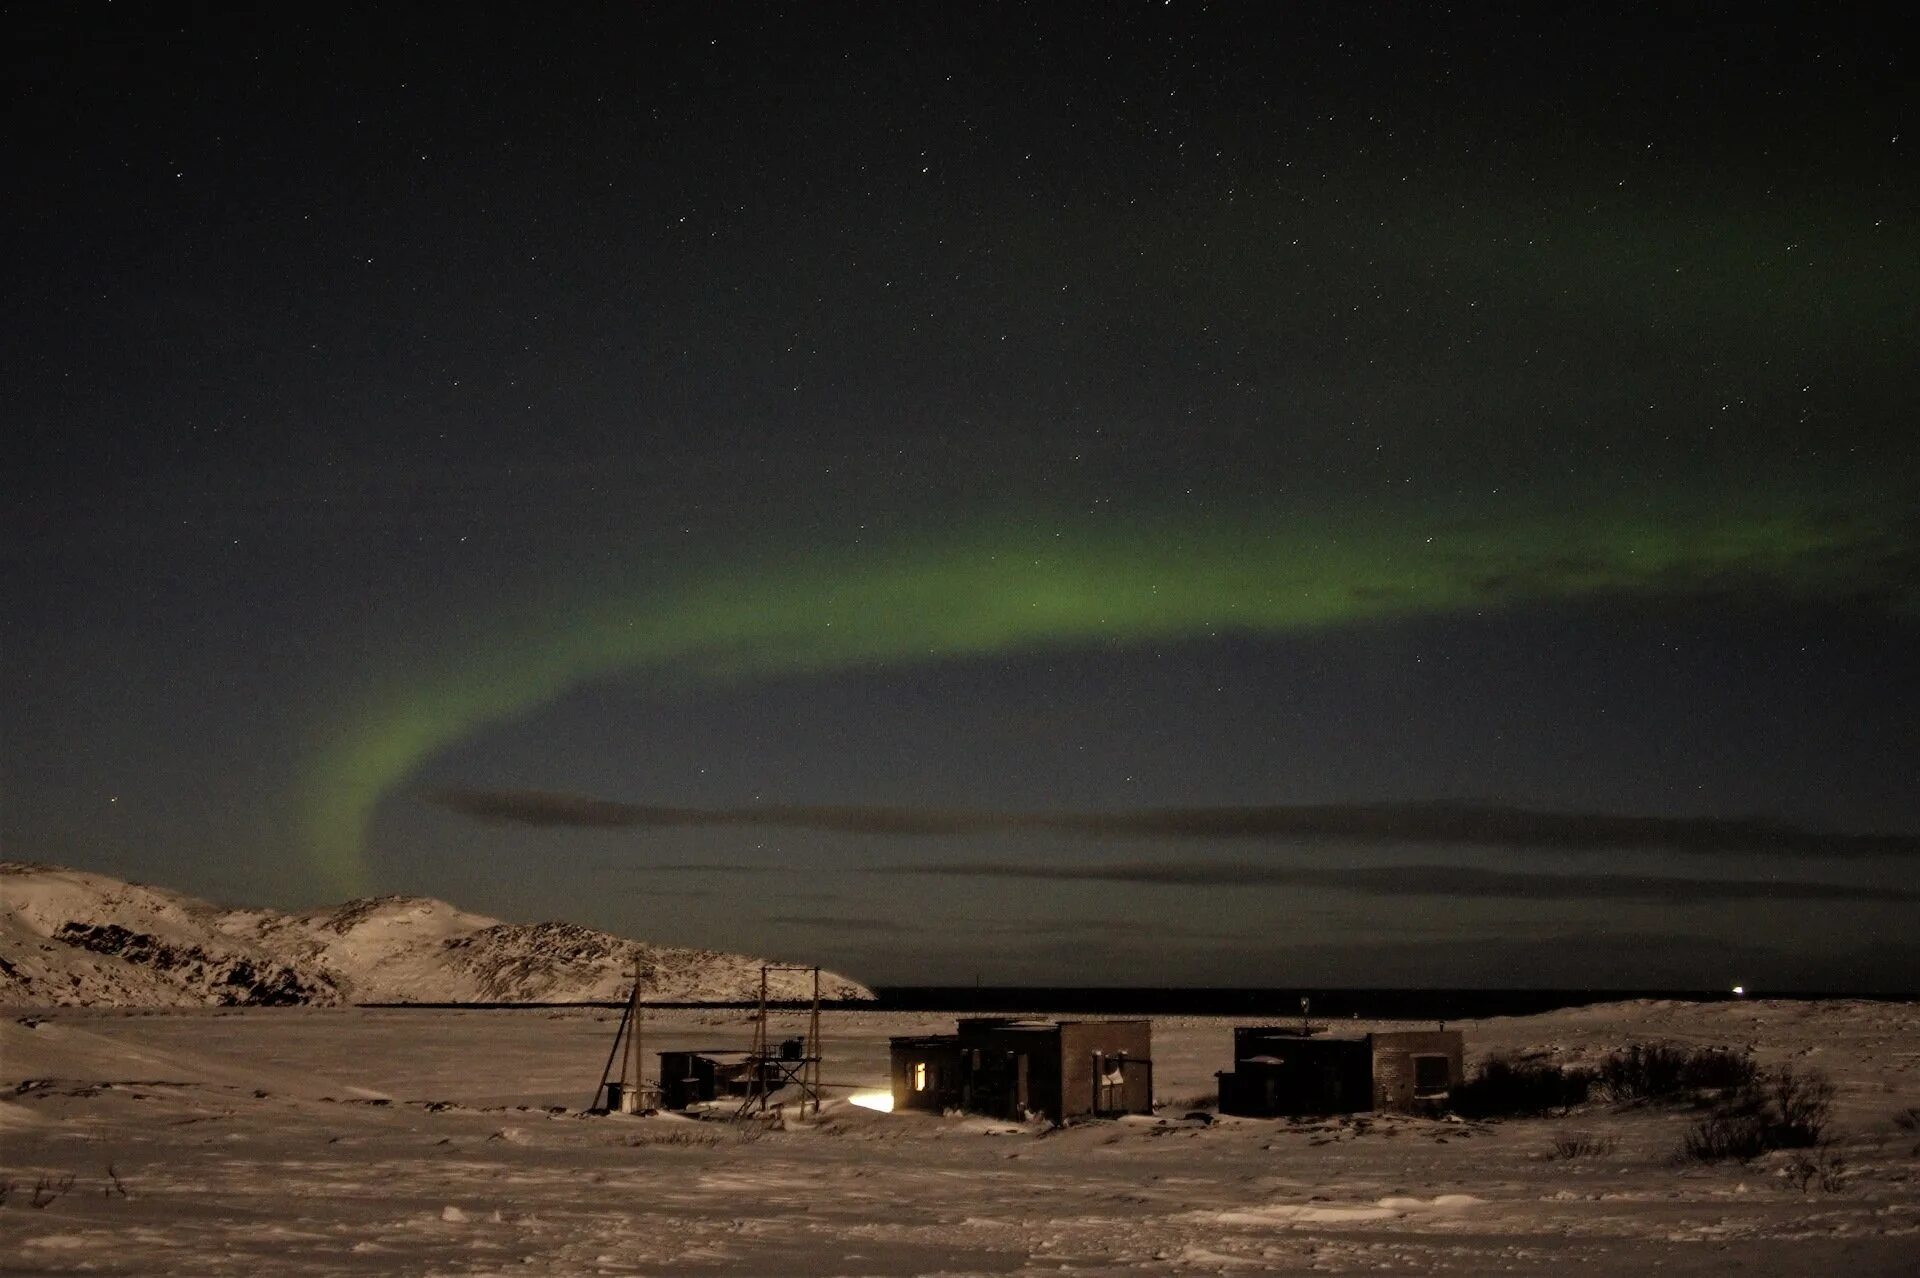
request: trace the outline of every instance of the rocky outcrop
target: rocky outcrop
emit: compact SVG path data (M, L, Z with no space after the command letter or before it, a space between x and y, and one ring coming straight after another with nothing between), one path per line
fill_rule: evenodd
M154 970L190 990L203 992L205 1001L223 1005L280 1006L340 1002L338 986L329 972L303 973L286 964L260 962L241 954L211 952L201 945L176 945L113 923L102 924L71 920L61 925L53 939Z

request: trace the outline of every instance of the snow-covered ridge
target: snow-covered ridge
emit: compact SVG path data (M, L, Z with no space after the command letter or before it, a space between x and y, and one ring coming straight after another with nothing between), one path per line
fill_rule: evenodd
M322 1005L361 1002L596 1002L625 997L637 959L649 998L672 1001L740 1000L758 996L761 958L699 949L654 945L563 922L512 924L425 897L385 896L295 913L263 909L229 909L187 895L88 872L26 862L0 862L0 1006ZM870 990L838 974L822 973L823 997L870 999ZM772 973L769 986L777 997L803 997L812 987L802 973Z

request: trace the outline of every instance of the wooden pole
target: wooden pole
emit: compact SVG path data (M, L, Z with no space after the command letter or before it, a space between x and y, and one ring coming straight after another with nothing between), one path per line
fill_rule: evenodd
M632 1068L632 1083L634 1102L630 1112L638 1112L647 1108L645 1100L643 1034L644 1016L641 981L641 961L637 951L634 958L633 987L631 1002L631 1028L629 1039Z
M820 968L816 965L812 971L813 984L811 1010L806 1054L809 1058L803 1069L811 1074L811 1085L803 1090L809 1091L812 1101L812 1112L816 1118L820 1111L820 1086L823 1052L820 1036Z
M620 1056L624 1035L627 1031L632 1009L631 1002L623 1011L619 1024L604 1067L601 1079L589 1107L594 1110L599 1107L615 1062Z

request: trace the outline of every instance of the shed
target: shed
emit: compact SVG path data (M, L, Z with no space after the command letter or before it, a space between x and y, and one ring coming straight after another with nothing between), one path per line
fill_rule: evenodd
M1073 1117L1152 1112L1151 1026L1149 1021L1044 1021L994 1017L960 1019L956 1034L900 1037L891 1039L892 1089L895 1110L960 1110L1013 1120L1037 1113L1059 1124Z
M751 1090L754 1066L750 1053L732 1049L698 1049L658 1052L660 1065L659 1078L661 1106L668 1109L684 1109L696 1103L747 1096Z
M1402 1031L1340 1036L1317 1036L1317 1031L1299 1027L1239 1027L1234 1030L1234 1070L1218 1074L1221 1113L1251 1116L1310 1115L1374 1110L1410 1113L1439 1108L1463 1077L1464 1040L1459 1030Z

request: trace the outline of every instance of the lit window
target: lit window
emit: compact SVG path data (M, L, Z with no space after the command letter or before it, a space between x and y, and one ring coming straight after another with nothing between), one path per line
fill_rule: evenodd
M925 1062L914 1063L913 1072L913 1087L915 1091L926 1091L928 1082L928 1068Z

